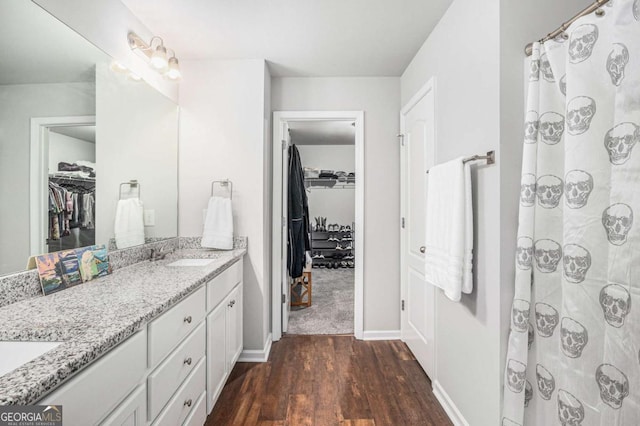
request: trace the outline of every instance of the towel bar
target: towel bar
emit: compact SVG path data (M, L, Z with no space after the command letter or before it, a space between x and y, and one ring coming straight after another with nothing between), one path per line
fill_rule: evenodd
M138 197L136 198L140 199L141 191L141 186L138 182L137 180L129 180L131 181L121 183L119 187L119 200L123 199L122 198L122 187L125 185L129 185L130 189L138 187Z
M220 186L224 187L228 186L229 188L229 198L232 199L233 193L233 182L228 179L224 180L218 180L212 181L211 186L211 196L213 196L214 188L214 186L217 182Z
M486 164L488 165L495 164L495 151L489 151L484 155L475 155L463 159L463 163L480 160L486 160ZM427 170L426 173L429 173L429 170Z

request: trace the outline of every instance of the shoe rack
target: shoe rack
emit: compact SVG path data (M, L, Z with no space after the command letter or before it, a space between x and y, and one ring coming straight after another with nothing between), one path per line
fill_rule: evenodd
M314 268L326 268L330 269L347 268L354 268L354 249L355 233L353 229L353 225L346 226L335 224L322 226L316 226L311 236L311 251L313 262L312 264Z

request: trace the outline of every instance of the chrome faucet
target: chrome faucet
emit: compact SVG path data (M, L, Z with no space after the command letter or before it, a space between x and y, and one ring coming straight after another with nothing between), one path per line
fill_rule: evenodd
M163 246L157 249L153 248L152 247L151 252L150 261L154 261L163 260L172 250Z

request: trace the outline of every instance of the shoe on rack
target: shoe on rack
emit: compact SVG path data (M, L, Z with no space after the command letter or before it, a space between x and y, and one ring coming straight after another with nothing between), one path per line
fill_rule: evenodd
M341 269L342 268L347 268L348 266L347 262L345 261L344 261L340 262Z
M348 260L353 260L354 258L355 257L351 254L349 254L343 257L345 258L343 259Z
M340 243L339 243L337 244L336 245L336 250L344 250Z
M354 268L355 264L353 261L348 261L347 264L349 268Z
M344 250L352 250L353 248L351 243L350 242L347 246L342 248Z

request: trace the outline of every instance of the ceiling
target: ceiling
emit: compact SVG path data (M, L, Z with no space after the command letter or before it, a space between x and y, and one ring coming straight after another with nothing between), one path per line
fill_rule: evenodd
M355 145L355 127L352 121L290 121L289 123L291 142L297 145Z
M181 59L267 59L272 76L400 76L453 0L185 0L121 0L154 33L164 38L166 46L176 50L176 56Z
M51 127L50 130L51 132L60 134L92 143L95 143L95 135L96 131L95 129L95 125L89 125L85 126L61 126Z
M0 84L53 83L95 81L95 63L106 60L107 56L93 45L31 1L21 0L0 0L0 50L1 54L0 67Z

